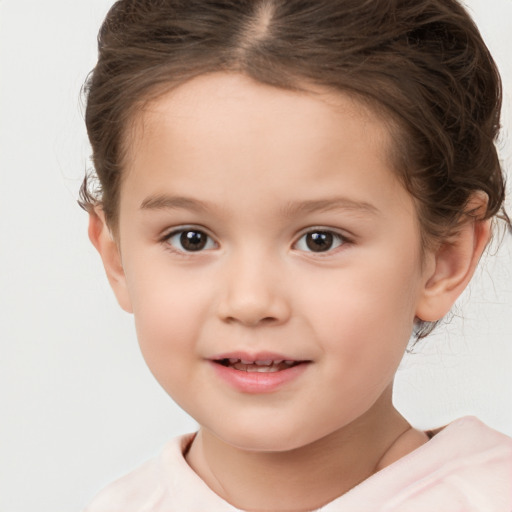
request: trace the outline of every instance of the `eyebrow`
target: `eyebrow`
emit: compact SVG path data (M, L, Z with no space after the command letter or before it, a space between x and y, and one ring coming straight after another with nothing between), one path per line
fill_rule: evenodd
M378 208L370 203L363 201L357 201L352 199L341 197L335 197L316 200L311 200L294 203L290 203L283 208L283 213L287 216L292 217L301 214L305 214L317 212L326 212L336 210L342 210L365 214L377 215L381 212Z
M292 217L302 214L318 212L325 212L335 210L342 210L365 214L376 215L380 213L379 209L367 202L363 201L356 201L348 198L339 197L292 202L285 205L282 209L283 216ZM214 210L215 206L207 201L199 200L183 196L154 195L148 197L142 201L140 209L145 210L185 209L202 213L209 211Z
M201 212L204 212L213 208L208 202L198 200L182 196L154 195L156 196L150 196L143 200L139 209L146 210L177 209L184 209Z

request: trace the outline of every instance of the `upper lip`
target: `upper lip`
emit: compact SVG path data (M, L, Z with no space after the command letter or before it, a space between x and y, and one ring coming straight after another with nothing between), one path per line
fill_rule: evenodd
M227 359L238 359L242 361L248 361L252 362L259 361L283 361L302 362L307 360L286 355L274 352L263 351L261 352L233 351L215 355L209 359L213 361L219 361Z

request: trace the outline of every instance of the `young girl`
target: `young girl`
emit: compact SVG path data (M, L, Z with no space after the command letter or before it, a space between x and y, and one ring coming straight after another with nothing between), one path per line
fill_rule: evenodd
M489 239L491 219L502 211L504 183L494 143L499 126L500 80L491 56L466 11L454 0L120 0L110 10L99 34L99 61L88 82L86 121L100 187L94 191L85 180L81 203L90 212L90 238L101 255L110 283L122 308L134 314L140 347L150 369L168 394L201 425L197 432L169 442L160 456L102 491L86 512L198 511L504 511L512 511L512 440L468 416L436 431L417 431L392 406L393 377L412 333L423 339L451 307L470 280Z

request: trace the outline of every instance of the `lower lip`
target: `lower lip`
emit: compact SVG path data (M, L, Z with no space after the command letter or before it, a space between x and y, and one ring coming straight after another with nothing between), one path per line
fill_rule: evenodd
M287 369L275 372L248 372L241 370L237 370L227 366L211 361L213 367L216 374L231 386L241 392L255 394L270 393L275 391L299 377L306 369L309 364L308 362L301 363Z

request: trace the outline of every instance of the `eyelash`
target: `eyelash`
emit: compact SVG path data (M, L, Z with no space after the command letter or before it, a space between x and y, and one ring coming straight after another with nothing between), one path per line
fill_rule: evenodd
M305 244L311 250L301 249L297 249L304 252L319 255L326 255L337 251L341 247L351 242L347 237L331 229L319 227L310 228L300 236L300 238L294 243L294 247L298 247L302 240L304 240L303 244ZM322 235L316 239L326 241L331 243L326 251L314 251L308 244L307 236ZM334 248L331 244L335 244Z
M203 252L205 250L210 250L219 246L218 245L211 236L206 233L204 229L198 228L191 226L187 226L174 230L163 237L162 242L166 244L166 247L176 253L183 255L189 255L195 253ZM205 236L206 238L204 245L196 250L187 250L182 244L187 240L182 237L187 234L199 234ZM176 238L177 238L176 242L183 246L180 248L176 247L171 241ZM189 237L189 241L192 242L192 237Z
M162 242L165 243L167 248L180 255L189 255L217 248L218 244L204 229L191 227L182 227L167 234L162 238ZM323 255L334 252L341 247L352 242L349 238L331 229L319 227L315 227L303 232L291 247L302 252ZM326 250L315 251L308 243L307 236L319 235L315 239L328 245ZM186 233L189 233L188 242L199 244L197 250L189 250L182 245L187 242ZM194 240L194 234L206 237L202 246L200 240ZM181 245L180 249L175 245ZM171 242L175 238L175 243Z

